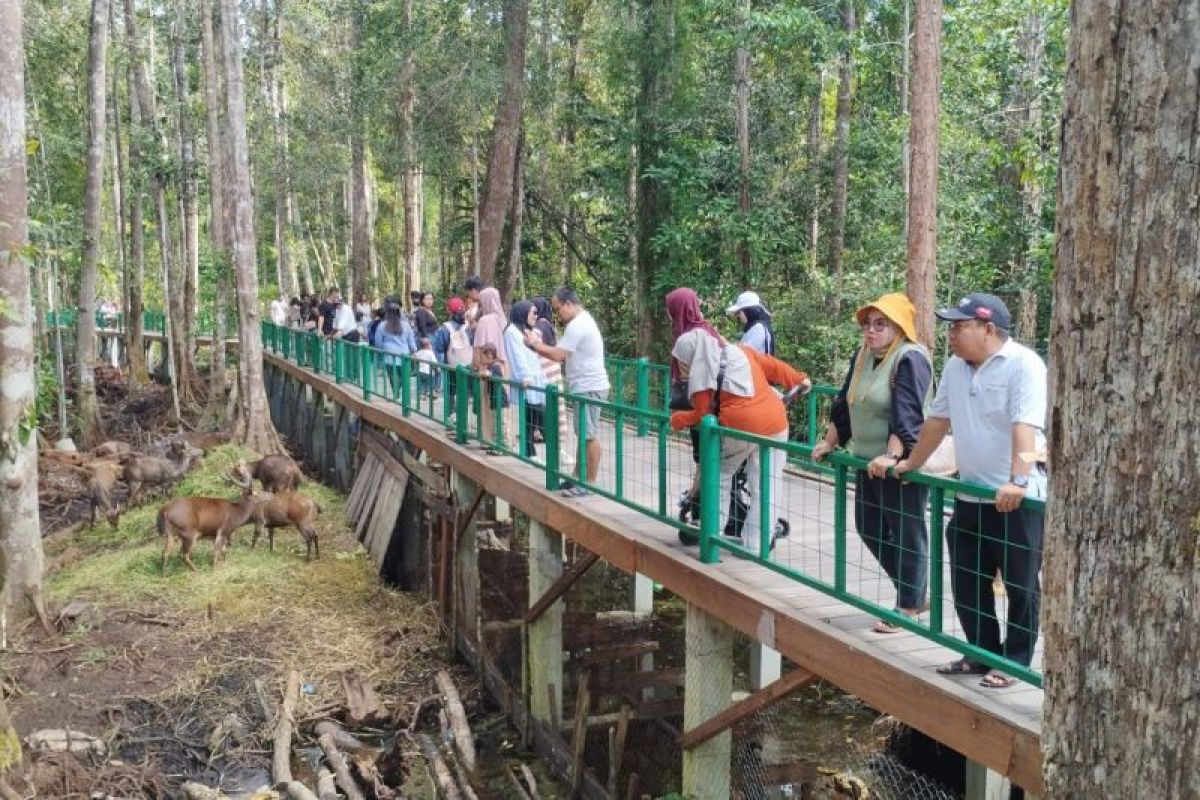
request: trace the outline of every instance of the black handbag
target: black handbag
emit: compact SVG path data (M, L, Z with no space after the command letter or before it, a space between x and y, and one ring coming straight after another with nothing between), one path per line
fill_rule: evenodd
M688 393L688 382L685 378L671 381L670 388L669 410L674 411L685 411L693 409L690 397Z

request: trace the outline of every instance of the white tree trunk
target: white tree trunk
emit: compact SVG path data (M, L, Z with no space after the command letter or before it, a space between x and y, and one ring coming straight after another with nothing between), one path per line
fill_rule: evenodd
M913 35L910 133L911 151L908 212L907 270L906 275L907 292L916 309L917 334L921 343L932 349L934 342L934 309L936 304L937 238L937 201L940 103L939 98L942 1L938 0L916 0L915 30Z
M0 308L0 414L0 581L4 581L0 598L0 638L8 619L19 620L35 614L47 625L41 591L44 563L38 506L33 323L27 257L27 204L23 26L22 0L0 3Z

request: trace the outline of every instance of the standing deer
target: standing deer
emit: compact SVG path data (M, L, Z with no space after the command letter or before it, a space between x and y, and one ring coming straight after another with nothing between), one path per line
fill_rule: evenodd
M261 499L253 490L247 489L240 499L233 501L218 498L198 497L180 498L170 501L160 508L156 523L159 534L165 536L162 559L162 571L165 576L171 546L174 539L178 538L181 542L180 554L185 564L193 573L196 569L190 558L190 552L196 541L203 538L214 538L213 563L215 569L233 532L251 519Z

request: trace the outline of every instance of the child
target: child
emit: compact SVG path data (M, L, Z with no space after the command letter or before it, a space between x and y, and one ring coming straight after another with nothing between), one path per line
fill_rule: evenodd
M499 397L500 408L506 408L508 404L507 392L502 389L498 390L489 378L496 379L504 379L503 370L498 358L498 354L494 345L486 344L480 348L481 359L480 366L480 375L485 378L484 389L487 395L489 407L493 409L498 408L497 399Z
M414 357L417 361L418 385L418 391L421 397L434 395L435 379L435 366L439 361L433 349L431 339L422 336L419 340L419 347Z

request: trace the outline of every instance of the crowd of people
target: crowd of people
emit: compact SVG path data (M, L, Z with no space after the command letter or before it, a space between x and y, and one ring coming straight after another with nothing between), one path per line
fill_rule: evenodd
M946 530L956 613L969 643L1028 666L1037 640L1043 514L1022 507L1024 498L1045 499L1046 365L1036 353L1010 338L1011 316L1003 301L991 294L974 293L936 315L949 324L950 356L937 383L930 351L918 341L914 306L904 294L891 292L856 310L863 342L850 357L846 378L832 405L830 423L811 453L818 463L839 447L867 462L855 475L854 511L857 533L895 586L896 612L916 620L929 609L928 487L903 476L944 455L950 430L958 479L994 492L995 500L960 492ZM333 288L322 301L304 297L272 306L272 316L284 324L371 345L395 358L406 353L419 360L419 391L438 393L440 372L431 364L464 365L479 376L507 379L510 390L490 391L479 409L485 432L500 430L510 448L518 425L513 417L518 406L525 408L528 456L544 437L545 387L552 384L569 392L573 406L558 417L561 470L579 477L562 488L567 497L582 497L596 484L601 464L600 411L610 392L602 331L575 292L564 286L549 296L516 301L505 314L498 291L474 276L445 306L446 319L438 321L433 293L413 291L408 314L398 297L389 297L375 310L361 300L350 308ZM756 292L743 291L725 311L742 325L738 342L730 341L705 319L697 292L682 286L665 295L665 313L672 327L670 427L691 432L696 476L683 501L683 518L699 521L699 422L711 413L721 426L781 443L790 439L785 402L813 386L809 376L778 358L771 313ZM789 534L782 512L784 449L768 448L766 470L759 462L763 450L752 440L722 436L720 454L720 530L752 552ZM944 674L979 674L986 687L1009 687L1014 679L969 657L943 666ZM1003 582L1008 621L1000 626L993 580ZM569 416L584 444L579 465L567 429ZM900 626L881 619L872 629L879 634L895 633ZM774 530L763 532L762 520L776 520Z

